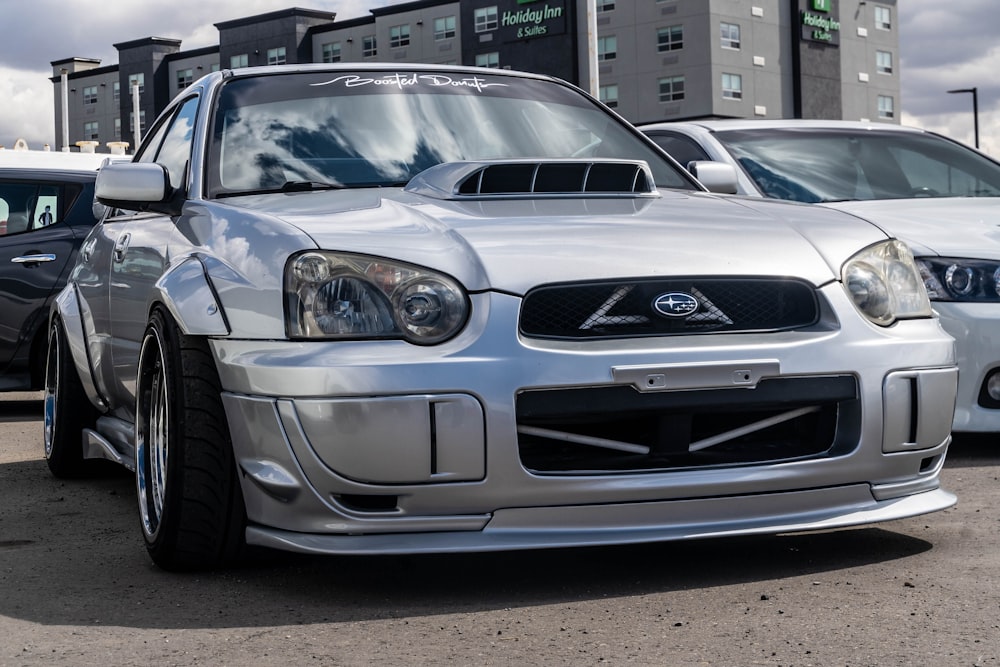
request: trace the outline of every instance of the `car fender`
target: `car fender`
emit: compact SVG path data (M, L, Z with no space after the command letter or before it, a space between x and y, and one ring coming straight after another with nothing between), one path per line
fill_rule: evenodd
M74 285L68 283L54 299L50 317L50 323L57 317L62 324L73 363L85 392L90 402L102 411L106 411L107 405L95 381L87 340L84 330L81 301Z
M174 265L157 280L155 287L156 301L164 305L185 335L211 336L227 336L231 331L216 293L207 277L204 265L197 256L190 256Z

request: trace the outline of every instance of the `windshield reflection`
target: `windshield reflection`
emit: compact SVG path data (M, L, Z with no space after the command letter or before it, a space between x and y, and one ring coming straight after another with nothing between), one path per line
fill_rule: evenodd
M478 87L443 87L434 80L423 86L415 74L409 86L339 85L344 76L330 81L330 72L267 77L266 86L253 78L236 79L224 87L215 121L209 171L210 197L287 190L303 183L314 186L353 187L402 185L431 165L462 160L600 158L644 159L649 163L658 186L692 188L673 166L603 110L572 90L553 83L477 75Z
M810 203L835 201L932 197L967 197L1000 196L1000 165L966 147L937 136L890 131L757 129L757 130L718 132L717 136L766 196Z

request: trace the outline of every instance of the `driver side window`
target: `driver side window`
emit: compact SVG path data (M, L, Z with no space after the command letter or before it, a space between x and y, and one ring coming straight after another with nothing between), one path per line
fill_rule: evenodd
M155 162L164 166L168 170L171 186L177 190L184 187L191 152L194 124L197 112L199 98L193 97L181 103L172 116L164 119L155 129L153 137L143 148L137 159L140 162Z

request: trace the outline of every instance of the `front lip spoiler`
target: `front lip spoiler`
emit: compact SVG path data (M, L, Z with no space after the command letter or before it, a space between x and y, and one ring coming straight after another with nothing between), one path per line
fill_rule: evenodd
M483 530L462 532L410 533L361 535L306 534L250 525L245 533L248 544L301 553L339 555L479 552L633 544L703 538L786 533L849 527L915 516L949 508L957 502L956 495L939 488L886 501L874 501L869 484L857 484L843 487L735 497L641 503L534 508L498 509Z

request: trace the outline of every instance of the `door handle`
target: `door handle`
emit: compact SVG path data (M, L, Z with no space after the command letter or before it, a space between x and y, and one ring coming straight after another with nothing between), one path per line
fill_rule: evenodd
M10 260L12 263L25 264L56 261L57 257L54 253L40 253L38 254L32 254L15 257Z
M120 263L124 261L125 255L130 243L130 233L125 233L120 236L115 245L114 250L114 260L116 263Z

